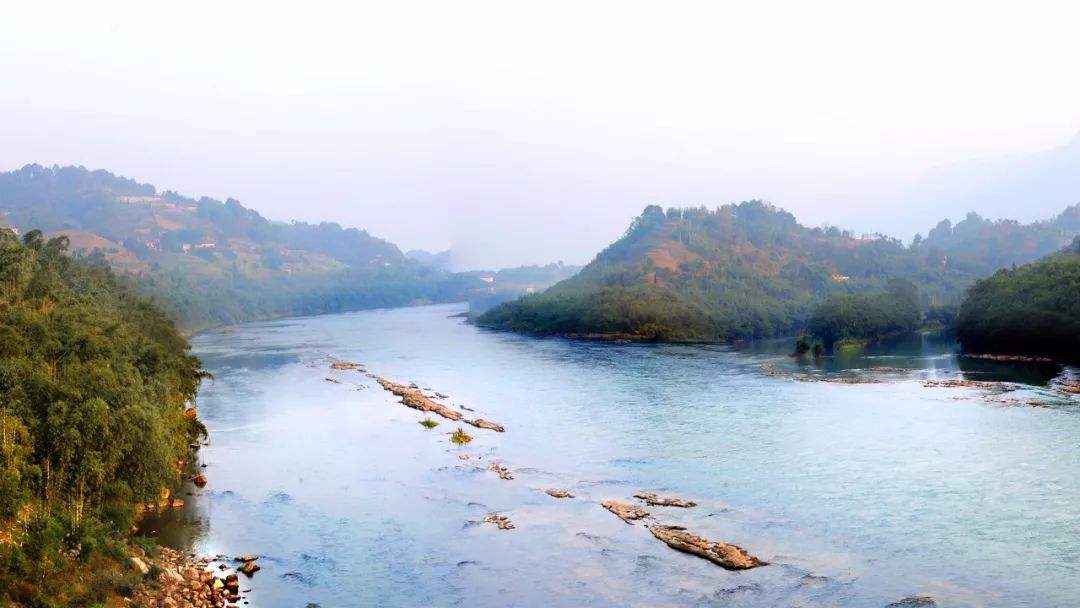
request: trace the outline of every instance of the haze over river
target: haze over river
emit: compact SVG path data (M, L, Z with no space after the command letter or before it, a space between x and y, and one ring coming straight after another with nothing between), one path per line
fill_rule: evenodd
M151 523L164 540L203 554L260 553L262 570L250 581L252 606L419 606L825 606L880 607L914 595L933 595L940 606L1074 607L1080 602L1080 400L1045 383L1062 369L969 361L955 356L950 345L919 336L845 360L827 359L818 366L789 359L790 341L753 346L608 344L527 337L478 329L453 316L461 306L430 306L261 322L197 336L193 347L215 379L204 384L198 406L211 438L200 454L210 483L188 499L188 508ZM644 506L632 496L641 489L697 500L695 509L647 507L658 522L684 525L705 538L737 544L772 565L736 573L666 547L639 524L626 525L598 504L612 498ZM456 448L447 438L459 425L443 419L430 431L417 423L426 415L407 408L360 371L330 371L328 356L363 364L371 373L450 395L445 401L507 426L505 434L467 427L473 444ZM925 387L924 379L1020 379L1040 384L1012 390ZM513 531L478 522L493 511L511 518ZM515 478L507 482L485 468L493 461L509 466ZM557 500L542 492L550 487L568 488L577 498ZM811 381L842 378L876 383Z

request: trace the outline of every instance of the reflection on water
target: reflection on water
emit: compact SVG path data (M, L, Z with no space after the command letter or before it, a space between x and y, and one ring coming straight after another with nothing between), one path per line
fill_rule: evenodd
M801 360L789 357L790 340L746 345L615 345L517 336L479 330L451 317L457 307L422 307L259 323L196 337L195 348L215 377L200 394L199 413L211 432L210 445L201 450L209 485L187 497L188 507L145 523L166 541L206 554L262 553L252 604L262 606L607 606L882 606L914 594L933 594L943 606L1073 607L1080 596L1080 447L1080 399L1046 385L1053 368L957 358L950 340L917 335L841 357ZM642 488L697 500L696 509L649 508L657 519L744 547L773 565L745 572L729 572L661 545L641 526L627 526L598 505L604 499L630 500ZM449 401L508 426L505 434L474 430L474 443L459 449L446 441L452 422L427 431L417 423L424 416L405 407L359 372L330 372L327 355L363 363L381 375L446 393ZM973 388L927 388L924 380L961 379L1027 381L1030 386L1002 389L1018 403L1036 401L1048 407L1004 406L1000 393ZM517 528L504 531L480 522L491 511L510 517ZM486 468L491 461L507 465L516 478L505 482ZM569 489L577 498L556 501L542 491L550 486Z
M884 373L906 371L936 370L942 372L959 371L965 379L977 381L1010 382L1044 387L1061 374L1063 368L1060 364L1045 362L1009 362L960 356L955 338L948 333L913 333L871 343L860 349L844 350L818 357L809 356L790 357L802 372L823 372L837 374L848 372L867 372ZM739 346L739 352L761 355L784 355L793 352L793 340L786 338L750 342Z

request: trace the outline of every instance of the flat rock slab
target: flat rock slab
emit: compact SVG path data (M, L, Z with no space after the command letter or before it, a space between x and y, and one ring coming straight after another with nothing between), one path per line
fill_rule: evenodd
M505 427L497 423L479 418L471 420L469 419L464 419L464 422L478 428L492 430L498 432L505 432Z
M566 490L554 488L544 490L548 495L555 498L572 498L575 496Z
M463 417L461 413L435 401L423 395L422 391L414 386L399 384L382 377L376 377L377 382L386 390L400 397L405 406L425 412L432 412L449 420L458 421Z
M655 493L643 492L639 492L634 496L644 501L651 506L677 507L682 508L689 508L697 506L696 502L683 499L676 497L658 497Z
M635 521L642 519L648 516L648 512L639 507L614 500L608 500L601 503L602 506L617 516L625 522L631 524Z
M691 533L681 526L667 526L658 524L647 527L655 537L674 549L697 556L712 562L728 570L745 570L767 565L767 563L751 555L743 549L734 545L718 542L709 541Z

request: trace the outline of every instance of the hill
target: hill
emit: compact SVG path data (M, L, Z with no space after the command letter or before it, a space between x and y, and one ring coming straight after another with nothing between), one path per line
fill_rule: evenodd
M472 291L486 286L472 275L457 275L409 259L393 244L362 231L330 223L272 222L235 200L195 199L103 171L74 167L28 165L16 171L0 173L0 209L3 224L20 230L41 229L51 236L67 234L74 254L100 258L137 277L142 288L171 309L187 330L274 316L319 313L373 307L467 299Z
M620 239L601 252L579 274L544 291L497 307L482 315L477 322L488 327L535 333L654 340L725 340L790 334L803 327L815 305L831 295L883 291L891 279L904 278L918 286L922 307L958 305L963 289L1001 264L1024 263L1057 249L1080 231L1076 223L1080 208L1073 207L1054 220L1025 225L970 216L955 227L941 224L924 239L920 237L910 246L884 236L858 237L834 227L810 228L800 225L791 214L758 200L716 208L663 209L649 205ZM991 248L984 245L987 237L994 236Z
M1012 354L1054 357L1074 361L1080 359L1080 237L1068 247L1058 253L1024 266L1001 270L971 287L961 305L957 321L957 333L963 349L969 353Z

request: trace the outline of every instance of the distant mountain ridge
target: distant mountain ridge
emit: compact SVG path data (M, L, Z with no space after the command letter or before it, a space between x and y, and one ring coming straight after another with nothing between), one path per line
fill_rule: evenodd
M22 230L41 229L50 235L69 234L74 254L92 256L137 276L145 291L162 299L188 329L275 316L339 311L359 308L468 299L470 291L486 286L476 276L456 275L407 259L396 245L355 228L344 228L334 223L272 222L233 199L191 198L101 170L91 171L81 167L47 167L32 164L15 171L0 173L0 223Z
M924 175L898 201L925 213L954 216L967 210L977 208L984 215L995 217L1010 217L1027 221L1038 219L1066 206L1080 202L1080 132L1061 146L1030 155L1017 155L993 159L968 161L935 168Z
M837 228L810 228L800 225L790 213L758 200L716 208L664 209L649 205L620 239L598 254L579 274L544 291L492 309L477 321L484 326L534 333L663 340L709 340L751 338L792 333L802 327L814 306L829 295L882 290L891 278L905 278L919 286L925 307L958 304L965 287L1003 265L1024 263L1058 249L1079 231L1080 206L1073 206L1053 220L1026 225L1008 221L990 221L973 214L955 226L945 222L909 246L888 237L859 238Z

